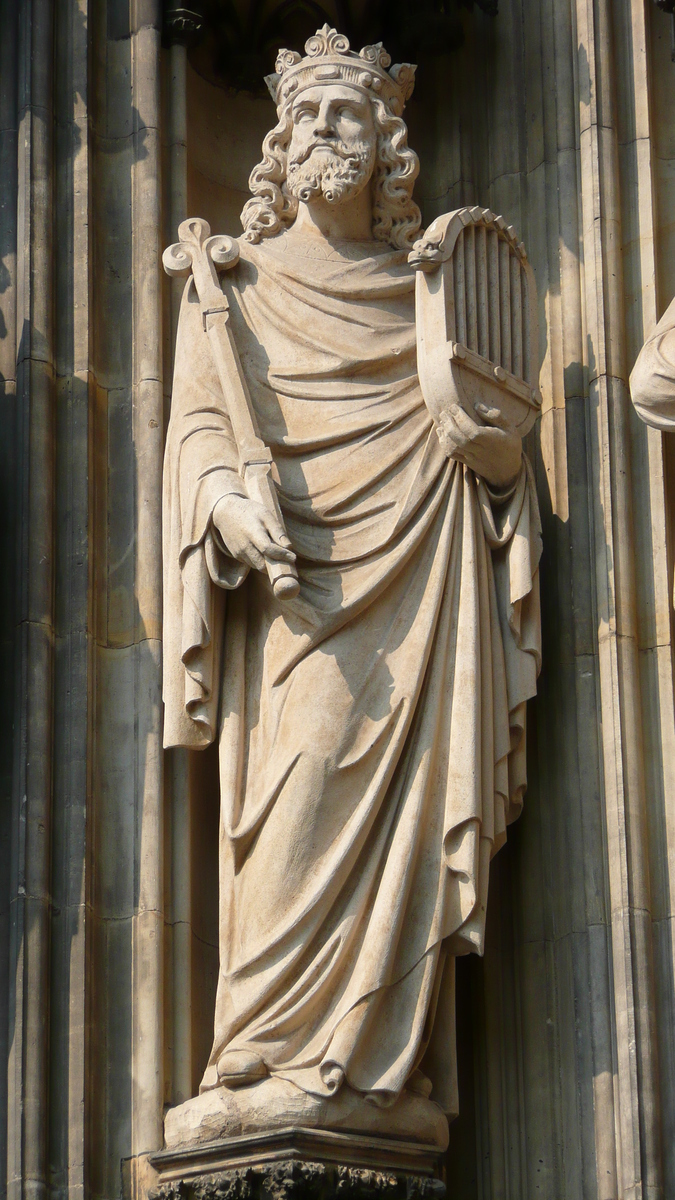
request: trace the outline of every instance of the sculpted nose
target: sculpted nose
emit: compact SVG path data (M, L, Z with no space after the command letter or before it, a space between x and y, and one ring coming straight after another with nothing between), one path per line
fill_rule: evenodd
M314 129L315 136L328 137L334 135L334 123L328 111L329 110L320 109L316 117Z

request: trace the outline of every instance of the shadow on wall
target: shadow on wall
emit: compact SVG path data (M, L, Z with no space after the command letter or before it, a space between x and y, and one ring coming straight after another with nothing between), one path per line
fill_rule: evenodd
M497 14L498 0L447 0L443 5L434 0L420 0L412 7L407 0L357 0L356 4L340 0L297 0L293 3L249 4L244 6L221 0L192 0L189 32L185 27L185 7L177 0L165 0L164 15L165 38L169 41L176 37L189 42L191 62L198 72L225 87L255 95L267 95L263 77L273 71L278 49L282 47L302 52L306 40L326 22L350 39L352 49L382 41L395 61L423 63L439 56L448 56L464 44L468 14L474 7L492 16Z

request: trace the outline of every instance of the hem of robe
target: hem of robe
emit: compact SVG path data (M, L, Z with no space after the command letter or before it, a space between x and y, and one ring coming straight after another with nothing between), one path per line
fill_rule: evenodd
M228 1044L227 1049L243 1050L247 1049L259 1056L267 1068L269 1075L285 1079L307 1093L326 1100L337 1094L343 1082L379 1107L389 1107L395 1102L405 1086L405 1079L399 1089L360 1086L350 1075L349 1067L339 1062L337 1056L330 1056L330 1049L341 1027L359 1005L399 986L427 959L438 951L442 943L437 941L399 978L357 998L342 1015L331 1032L326 1050L311 1063L302 1065L273 1067L266 1061L259 1042L236 1037ZM200 1086L200 1093L220 1087L216 1065L212 1063L207 1068ZM325 1066L327 1075L337 1074L337 1079L324 1080L322 1071Z
M399 1087L367 1086L347 1060L349 1056L331 1053L331 1048L338 1037L341 1028L359 1006L401 986L429 959L438 960L428 964L436 975L446 964L438 961L445 947L445 957L451 959L474 952L483 955L483 945L470 936L472 921L483 925L481 897L476 889L474 903L467 916L458 928L435 940L406 971L397 978L357 997L340 1017L331 1031L324 1051L311 1062L275 1067L266 1060L262 1042L237 1035L223 1049L248 1050L258 1056L265 1065L269 1075L286 1080L308 1094L326 1100L336 1095L343 1083L379 1108L392 1107L402 1093L411 1074L425 1057L431 1041L431 1034L422 1040L411 1060ZM449 1117L457 1116L456 1079L452 1074L440 1084L436 1082L429 1097ZM213 1056L200 1083L199 1094L221 1086ZM439 977L432 1002L434 1034L436 1039L444 1036L435 1026L435 1019L442 1006L439 1001L443 980ZM454 1026L446 1032L448 1037L454 1037ZM452 1008L454 1013L454 974ZM425 1026L430 1022L427 1013Z

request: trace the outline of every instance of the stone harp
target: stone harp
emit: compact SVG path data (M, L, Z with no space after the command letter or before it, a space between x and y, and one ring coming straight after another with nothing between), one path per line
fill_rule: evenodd
M438 217L414 245L408 260L416 269L416 311L418 370L424 401L436 422L456 402L478 423L482 423L474 407L477 401L499 410L523 438L540 412L538 333L535 279L525 251L513 227L487 209L465 207Z

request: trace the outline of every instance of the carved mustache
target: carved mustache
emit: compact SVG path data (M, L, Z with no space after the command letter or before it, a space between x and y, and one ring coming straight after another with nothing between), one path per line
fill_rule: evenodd
M303 165L316 149L326 150L345 160L360 161L366 159L369 155L369 147L361 143L349 147L341 141L331 142L317 139L291 156L290 161L292 165Z

